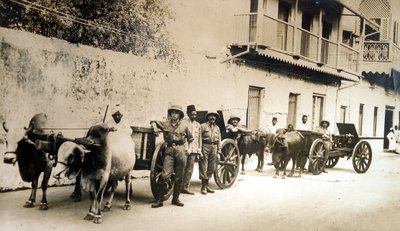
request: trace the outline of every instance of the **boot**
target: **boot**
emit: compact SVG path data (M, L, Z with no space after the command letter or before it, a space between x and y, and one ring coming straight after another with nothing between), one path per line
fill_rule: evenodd
M206 191L209 193L214 193L216 192L208 187L208 180L206 180Z
M202 181L201 194L206 195L207 193L207 188L206 181L208 181L203 179Z
M159 184L158 190L158 194L156 203L152 204L152 208L158 208L163 206L164 196L165 192L164 194L164 184Z
M173 198L172 200L172 204L177 206L182 207L185 205L181 202L180 201L178 198Z
M187 189L182 189L181 193L190 195L194 195L195 193L192 192Z

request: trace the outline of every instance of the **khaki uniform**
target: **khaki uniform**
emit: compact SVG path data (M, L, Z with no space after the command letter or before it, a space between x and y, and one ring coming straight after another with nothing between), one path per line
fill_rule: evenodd
M216 125L212 125L208 122L201 124L202 145L203 157L199 164L199 172L201 180L209 180L214 172L216 165L217 154L221 152L221 135L219 127Z

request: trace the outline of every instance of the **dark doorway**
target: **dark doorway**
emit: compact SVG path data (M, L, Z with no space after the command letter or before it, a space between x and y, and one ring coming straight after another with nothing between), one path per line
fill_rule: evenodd
M389 107L387 106L385 110L385 116L384 133L384 149L387 149L389 145L389 141L386 137L387 134L389 133L390 129L393 125L393 113L394 109L393 107Z

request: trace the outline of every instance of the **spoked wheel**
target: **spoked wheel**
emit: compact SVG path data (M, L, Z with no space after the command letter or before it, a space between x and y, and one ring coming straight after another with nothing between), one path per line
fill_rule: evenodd
M309 154L309 168L310 168L313 175L319 175L322 171L323 166L325 158L325 148L321 139L317 139L315 140L314 140L311 146Z
M214 178L217 185L222 189L228 188L232 186L236 179L238 175L240 166L240 155L239 150L236 143L233 139L224 139L221 144L222 148L222 153L218 154L217 161L217 167L214 173Z
M358 173L365 173L369 168L371 164L372 160L372 150L370 144L366 141L361 141L356 144L356 145L353 150L352 157L352 162L354 170Z
M329 157L327 161L326 166L328 168L333 168L338 163L339 159L339 157Z
M156 147L152 157L151 165L150 170L151 170L150 177L151 190L153 195L155 199L158 199L158 186L157 184L161 176L164 164L164 152L166 147L166 143L161 143L156 145ZM165 194L164 195L164 200L166 200L172 195L174 183L175 183L175 176L176 175L172 174L171 179L171 184L168 184L168 187Z

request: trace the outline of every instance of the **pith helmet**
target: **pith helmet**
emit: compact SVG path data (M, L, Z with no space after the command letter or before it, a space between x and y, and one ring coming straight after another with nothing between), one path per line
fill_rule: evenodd
M235 115L231 115L227 123L230 124L232 120L236 119L237 121L238 119L238 122L241 120L239 116Z
M179 105L171 105L168 110L168 114L171 115L171 112L174 111L178 111L179 113L180 118L181 120L184 116L184 113L181 106Z
M327 123L327 127L331 126L330 125L330 122L326 120L322 120L320 123L320 125L321 127L323 123L326 122Z
M216 116L216 120L218 120L219 116L219 114L215 111L210 111L206 114L206 118L207 120L209 116L212 115Z

